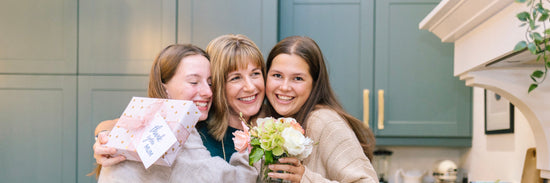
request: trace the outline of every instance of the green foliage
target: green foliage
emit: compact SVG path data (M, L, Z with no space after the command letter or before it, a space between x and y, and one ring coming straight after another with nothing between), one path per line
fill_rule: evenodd
M274 163L274 159L272 151L265 151L265 164L270 164Z
M537 45L536 47L535 43L531 43L533 42L529 43L527 47L529 51L533 54L537 54Z
M546 22L550 21L549 16L549 10L543 6L542 0L515 0L515 2L520 3L526 3L527 7L529 7L529 11L524 11L517 14L516 17L522 22L519 27L525 27L525 25L528 25L525 32L526 36L525 40L519 42L514 46L514 51L522 51L526 49L532 54L537 56L536 61L544 61L544 70L535 70L530 76L533 82L529 87L528 92L530 92L537 88L546 78L548 74L548 68L550 68L550 61L548 57L547 53L550 53L550 45L549 41L550 37L550 28L546 30ZM545 29L542 31L537 31L537 29L542 26Z
M528 21L530 18L530 16L528 12L522 12L517 14L517 18L521 21Z
M539 84L533 84L535 83L531 84L528 90L528 92L530 92L539 86L537 85Z
M251 143L250 141L251 146L259 146L261 144L258 138L255 138L251 139Z
M537 70L533 72L532 75L533 77L537 78L541 78L543 75L545 73L539 70Z
M527 45L526 41L521 41L517 43L514 49L514 51L520 51L524 50L527 46Z
M252 166L254 165L252 164L260 160L264 154L264 150L263 149L258 147L258 146L254 147L253 147L250 154L249 155L249 165Z

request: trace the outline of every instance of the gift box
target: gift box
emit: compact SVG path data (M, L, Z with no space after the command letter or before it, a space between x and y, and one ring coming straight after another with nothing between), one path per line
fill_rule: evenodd
M116 155L121 155L125 156L127 160L142 161L146 169L153 164L167 166L171 166L175 159L178 152L189 136L189 129L194 128L201 114L195 105L192 101L164 99L137 97L133 97L127 107L114 127L108 135L109 139L106 146L113 147L117 149Z

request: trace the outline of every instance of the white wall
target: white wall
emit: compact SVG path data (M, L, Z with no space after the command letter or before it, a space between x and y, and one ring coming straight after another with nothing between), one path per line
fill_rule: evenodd
M469 180L498 180L496 179L511 181L519 183L521 180L526 151L529 147L535 147L534 137L527 121L523 115L519 110L515 109L515 129L513 134L484 135L484 89L480 88L474 87L473 94L473 137L472 148L462 155L463 167L469 171Z
M522 113L515 108L515 129L514 133L504 134L485 135L484 130L484 89L475 87L473 89L473 140L471 148L450 148L428 147L383 147L394 152L391 158L391 163L389 167L390 183L395 183L394 176L397 169L402 168L405 170L410 170L414 169L425 170L430 173L436 161L447 159L455 161L460 168L464 168L468 175L470 181L476 180L495 181L499 179L503 181L508 181L520 183L522 174L526 150L531 147L535 147L535 142L529 125Z

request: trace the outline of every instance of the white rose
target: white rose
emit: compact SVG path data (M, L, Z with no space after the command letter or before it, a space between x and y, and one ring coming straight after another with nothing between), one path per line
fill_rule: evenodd
M313 146L313 140L309 139L311 138L306 137L304 143L304 147L305 147L304 151L297 156L298 159L302 160L306 158L311 154Z
M293 156L297 156L303 152L305 148L304 143L306 139L302 133L290 127L286 128L282 131L281 135L285 140L284 144L283 145L284 148L287 152L288 153Z

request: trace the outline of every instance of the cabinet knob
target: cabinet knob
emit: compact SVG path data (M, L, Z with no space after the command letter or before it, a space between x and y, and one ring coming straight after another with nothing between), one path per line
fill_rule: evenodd
M370 91L368 89L364 89L363 92L363 122L365 126L365 127L369 128L369 114L370 108L369 95Z
M379 130L385 129L384 128L384 90L380 89L379 91L378 89L378 125L377 125Z

